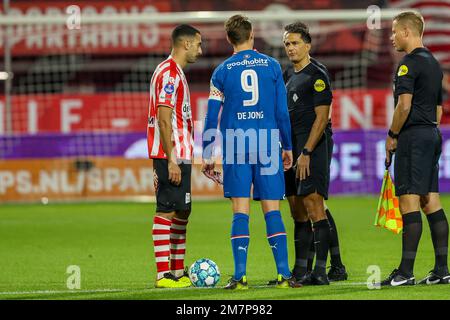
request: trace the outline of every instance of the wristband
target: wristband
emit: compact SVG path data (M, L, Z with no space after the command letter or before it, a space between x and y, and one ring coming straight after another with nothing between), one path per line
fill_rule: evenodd
M388 136L394 139L398 139L399 134L396 134L391 130L388 131Z

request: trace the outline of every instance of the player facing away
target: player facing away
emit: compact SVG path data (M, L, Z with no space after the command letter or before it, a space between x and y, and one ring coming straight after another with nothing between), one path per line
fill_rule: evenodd
M254 50L254 36L251 23L245 16L235 15L228 19L225 25L228 41L233 47L235 53L216 68L211 78L210 93L203 137L203 171L212 175L215 164L212 158L212 144L215 140L217 129L219 112L222 108L220 127L222 138L224 185L224 196L231 199L233 214L231 233L231 243L234 260L234 274L224 289L247 289L246 265L249 246L249 212L251 188L253 184L253 199L261 201L262 209L265 215L267 238L275 260L278 275L277 288L299 287L289 269L286 233L279 207L279 201L284 195L284 170L292 167L292 150L289 117L286 102L286 92L282 77L281 67L275 59Z
M406 53L398 66L394 81L394 89L395 109L391 126L386 139L386 159L390 163L392 152L396 154L394 169L396 192L399 197L399 204L403 222L402 247L402 256L400 266L392 272L388 278L381 282L381 286L415 285L413 269L418 246L422 231L422 220L420 209L425 213L429 224L435 255L435 264L433 270L419 283L426 284L450 284L450 278L447 262L449 229L447 219L440 202L438 187L439 161L441 152L442 138L438 127L442 113L442 80L443 74L439 64L428 49L423 46L422 39L424 28L423 16L415 12L402 12L393 19L391 40L396 50Z
M188 25L179 25L171 32L172 48L171 55L156 68L151 79L150 90L150 101L147 132L149 157L153 160L156 199L157 201L156 214L153 221L153 241L157 272L155 287L160 288L174 288L191 286L191 283L184 268L184 261L186 245L186 229L191 209L191 160L193 156L193 126L191 110L189 88L183 69L188 63L194 63L202 53L201 46L201 36L198 30Z
M311 40L309 29L304 23L297 22L285 26L284 42L287 55L292 64L285 71L283 75L288 91L288 107L291 117L291 125L293 133L293 146L294 160L303 152L297 143L302 131L308 132L311 121L303 123L306 128L301 129L302 124L300 119L302 112L313 110L313 106L307 104L315 104L314 100L321 96L329 96L328 90L317 92L310 80L311 74L308 70L302 71L309 63L321 70L326 83L330 84L331 91L331 82L327 68L318 61L309 56ZM292 168L285 172L286 196L288 200L295 227L294 232L294 241L296 258L293 273L297 279L305 284L313 284L311 276L313 261L315 253L315 245L313 239L313 231L309 216L301 196L297 195L298 185L295 174L295 170ZM330 242L329 247L331 267L327 276L329 281L337 281L346 280L348 276L344 265L341 260L338 235L336 225L330 211L325 204L325 212L330 224ZM327 175L326 180L328 184L330 173L329 169L331 162L333 150L333 143L331 123L331 105L327 124L324 131L327 144Z

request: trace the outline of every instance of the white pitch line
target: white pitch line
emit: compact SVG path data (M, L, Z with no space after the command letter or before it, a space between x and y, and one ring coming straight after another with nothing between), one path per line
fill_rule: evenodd
M201 288L190 287L186 288L170 288L162 289L158 288L138 289L103 289L81 290L48 290L26 291L22 291L0 292L0 296L17 295L28 295L51 294L71 294L84 293L88 294L93 293L112 293L123 292L127 293L134 292L145 292L149 293L156 292L164 292L174 290L178 291L181 290L190 290L199 289L203 290L214 289L221 289L220 287L212 288ZM330 287L337 286L364 286L368 284L365 282L341 282L339 283L332 283ZM267 285L261 285L251 286L250 284L250 289L252 288L261 289L274 287ZM307 287L313 287L312 285Z
M74 293L91 293L112 292L119 292L126 291L128 290L118 289L96 289L92 290L48 290L26 291L4 292L0 292L0 295L19 295L38 294L53 294Z
M81 290L76 289L72 290L46 290L28 291L0 292L0 296L5 295L21 295L42 294L67 294L88 293L86 294L93 293L106 293L129 292L162 292L174 290L181 290L204 289L210 289L208 288L200 288L188 287L186 288L167 288L163 289L159 288L137 289L103 289Z
M346 283L344 282L332 282L332 286L361 286L365 285L366 287L367 283L368 282L350 282Z

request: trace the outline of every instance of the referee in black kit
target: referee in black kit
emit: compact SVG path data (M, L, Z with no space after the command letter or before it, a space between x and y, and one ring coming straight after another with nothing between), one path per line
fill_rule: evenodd
M320 69L330 86L328 91L331 91L331 78L327 69L324 65L315 59L309 56L309 49L307 49L306 44L311 44L311 38L308 26L300 21L285 26L285 32L284 37L291 37L291 39L285 43L285 49L291 64L283 73L284 81L292 93L292 99L288 99L288 105L295 119L295 109L302 106L302 101L308 100L297 96L294 91L302 86L302 78L301 70L296 72L295 66L301 65L303 59L309 59L309 62ZM294 238L296 261L293 271L294 275L301 275L304 267L305 257L307 257L307 273L311 273L315 252L315 245L313 240L311 224L304 222L308 220L308 215L305 207L297 195L297 183L295 179L295 170L292 168L285 173L286 196L289 202L291 214L294 220ZM346 269L342 262L341 258L338 233L335 221L328 207L324 204L325 211L330 227L330 240L329 246L330 260L330 269L327 275L329 281L342 281L347 280L348 276ZM329 184L330 178L330 168L334 144L331 120L332 104L329 109L328 122L325 128L324 132L327 142L328 171L327 176L327 184ZM295 149L297 146L294 144L294 150L298 155L301 151ZM297 139L293 135L293 143ZM311 243L310 248L307 248L309 242Z
M438 187L439 162L442 140L438 127L442 113L442 82L443 74L439 64L428 49L423 46L422 39L424 28L424 18L417 12L402 12L393 19L391 40L396 50L406 52L398 67L394 81L395 112L386 142L386 161L391 162L391 154L395 151L396 156L394 168L396 193L399 197L400 209L403 221L402 250L402 258L399 268L394 270L388 278L381 282L381 286L391 286L414 285L416 281L412 271L422 230L422 221L420 209L425 213L430 227L435 254L435 264L433 269L419 284L449 284L450 280L447 263L448 247L448 223L440 202Z
M296 22L286 26L283 40L286 52L293 67L290 76L285 72L284 76L286 83L288 106L291 122L294 158L298 158L296 170L291 169L285 173L286 195L289 201L292 216L295 222L295 244L296 260L293 273L297 280L303 285L328 285L329 281L326 271L326 264L331 237L330 222L324 208L324 199L328 198L330 154L332 151L328 135L324 133L329 123L330 108L332 101L332 95L329 78L325 68L310 58L311 38L307 26L300 22ZM310 248L313 242L316 254L316 262L313 270L308 269L308 257ZM346 277L345 269L341 263L342 275Z

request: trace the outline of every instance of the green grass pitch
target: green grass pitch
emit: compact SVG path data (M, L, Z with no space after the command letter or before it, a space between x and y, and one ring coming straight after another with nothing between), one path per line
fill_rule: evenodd
M152 219L155 209L155 204L117 203L51 204L47 205L0 205L0 299L264 299L450 299L449 286L419 286L369 290L365 284L368 277L367 268L371 265L379 265L383 279L398 265L401 252L401 236L373 226L377 197L344 197L331 199L328 203L338 226L343 261L349 271L349 280L324 287L305 287L298 289L278 289L265 286L266 282L277 275L271 252L266 240L264 219L258 203L253 202L250 223L250 242L247 274L250 287L247 291L228 292L221 288L233 272L233 262L229 237L232 217L228 201L194 202L192 215L188 227L186 264L190 265L195 259L205 257L214 260L220 268L221 280L218 287L210 289L189 288L185 289L154 289L155 270L151 237ZM415 266L416 279L423 278L434 265L434 255L428 225L424 216L424 229ZM282 212L288 233L289 255L291 267L294 259L293 239L293 223L289 215L287 201L282 202ZM78 265L81 271L81 290L68 290L66 283L69 276L66 272L69 265ZM444 208L449 208L450 197L443 198Z

